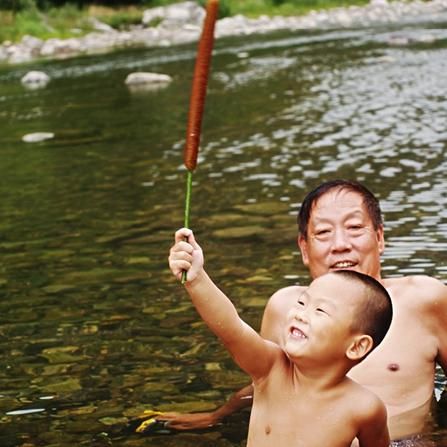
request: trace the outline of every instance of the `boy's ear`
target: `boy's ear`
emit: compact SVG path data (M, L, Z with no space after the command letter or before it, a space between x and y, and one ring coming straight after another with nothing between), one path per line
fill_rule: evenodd
M371 336L363 334L364 335L358 335L354 337L354 338L348 347L346 351L346 355L349 359L354 361L358 361L365 357L372 349L374 344Z

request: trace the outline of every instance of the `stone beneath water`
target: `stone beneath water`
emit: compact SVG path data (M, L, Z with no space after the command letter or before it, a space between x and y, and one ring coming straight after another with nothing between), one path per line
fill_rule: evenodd
M172 77L168 75L148 72L136 72L134 73L130 73L127 77L125 81L125 85L148 84L167 84L172 81Z
M253 225L249 226L233 227L226 229L221 229L213 231L213 236L222 239L233 239L248 238L258 236L262 236L265 232L265 228L258 226Z
M125 83L131 91L152 91L167 87L172 81L172 77L168 75L164 74L155 73L147 72L134 72L136 73L131 73L126 77Z
M36 89L45 87L50 81L50 77L45 73L41 71L30 71L24 75L21 79L21 83L27 88L32 89Z
M35 143L44 141L50 139L54 138L54 133L50 132L35 132L37 133L33 133L27 134L22 137L22 141L28 143Z

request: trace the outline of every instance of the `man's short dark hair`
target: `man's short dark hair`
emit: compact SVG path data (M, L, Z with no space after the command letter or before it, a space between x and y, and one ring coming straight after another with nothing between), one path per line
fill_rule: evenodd
M307 239L308 224L312 210L312 208L319 198L328 192L334 190L345 190L358 193L363 198L363 202L366 208L375 230L377 230L383 225L383 221L379 201L370 190L360 183L356 181L337 179L322 183L310 192L307 195L303 201L298 214L298 226L299 234L306 239Z

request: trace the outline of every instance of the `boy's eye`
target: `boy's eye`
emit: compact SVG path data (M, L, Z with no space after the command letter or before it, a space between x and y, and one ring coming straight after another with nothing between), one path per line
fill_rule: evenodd
M304 306L304 302L302 300L298 300L297 303L299 306Z
M316 310L318 313L322 313L327 314L327 312L323 309L319 307L320 308L316 308Z

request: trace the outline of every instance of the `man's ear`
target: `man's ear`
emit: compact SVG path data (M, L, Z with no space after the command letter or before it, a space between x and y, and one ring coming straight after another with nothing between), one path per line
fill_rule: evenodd
M372 349L374 344L371 336L363 334L364 335L358 335L354 337L354 338L348 347L346 351L346 356L351 360L358 361L365 357Z
M379 253L382 254L383 254L385 248L384 233L384 229L383 225L380 225L376 232L378 240L379 249Z
M307 246L307 242L303 235L300 234L297 239L297 243L301 253L302 259L304 265L307 266L309 265L309 260Z

